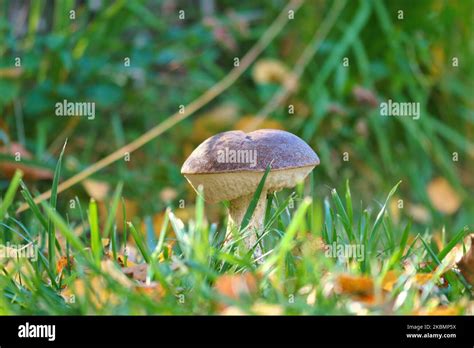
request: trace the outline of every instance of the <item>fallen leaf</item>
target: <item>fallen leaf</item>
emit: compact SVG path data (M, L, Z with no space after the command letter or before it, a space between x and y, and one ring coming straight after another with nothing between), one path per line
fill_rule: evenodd
M384 278L382 282L382 289L388 292L392 291L393 289L394 284L396 283L399 278L399 273L393 270L389 270L391 271L388 271Z
M0 171L6 177L11 179L17 169L21 170L24 173L23 178L26 180L48 180L53 178L53 173L48 169L41 168L29 165L21 162L21 159L32 159L33 157L31 153L27 150L19 143L11 143L7 146L0 147L0 153L9 155L20 158L20 160L16 162L6 161L0 161Z
M375 301L374 292L374 285L373 281L370 277L366 276L355 276L344 274L338 276L335 289L337 293L350 296L359 301L367 303L372 303Z
M461 200L459 196L446 179L442 177L437 177L430 182L427 188L427 192L430 200L433 206L439 211L443 213L449 214L453 214L460 208Z
M252 76L254 80L257 84L267 84L274 83L281 84L285 83L290 76L290 72L284 64L278 60L274 59L262 59L256 62L252 72Z
M433 277L433 273L417 273L414 277L414 281L418 286L422 286L426 284L427 282L431 281Z
M161 200L167 203L172 201L176 198L178 194L176 190L172 187L166 187L162 189L159 194Z
M127 276L135 280L142 282L146 282L146 280L148 269L148 264L144 263L140 264L137 264L130 266L122 268L122 272Z
M85 299L97 308L104 308L111 305L117 306L126 299L120 297L110 290L108 281L100 275L92 275L87 278L78 278L61 291L61 295L67 302L73 297L87 298ZM113 261L109 260L101 261L101 268L103 272L108 274L111 278L119 283L124 287L130 289L133 287L134 283L123 274Z
M151 284L141 284L141 283L135 286L134 288L137 292L145 295L156 301L160 300L165 296L166 292L162 285L160 283L154 282L149 283Z
M104 201L107 197L110 187L108 183L95 180L91 179L87 179L82 182L82 183L85 189L89 196L93 198L97 201Z
M73 256L69 256L69 261L68 258L65 256L61 256L57 262L56 267L56 269L57 273L61 273L65 267L68 267L70 270L74 264L74 260Z
M216 281L214 287L219 294L230 298L236 300L245 295L251 295L256 293L258 289L257 278L253 274L249 273L242 273L244 274L224 275L220 276Z
M424 207L423 205L413 204L409 204L407 208L408 215L413 218L416 222L423 223L427 223L430 221L431 217L429 210Z
M258 301L257 302L253 304L250 311L257 315L283 315L284 313L284 309L281 305L275 304L271 304Z

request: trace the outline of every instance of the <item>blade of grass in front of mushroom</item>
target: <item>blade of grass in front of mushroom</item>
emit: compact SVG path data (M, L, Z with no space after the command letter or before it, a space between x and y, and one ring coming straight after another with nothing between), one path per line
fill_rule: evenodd
M193 252L194 260L203 267L207 267L210 255L209 235L205 225L204 204L203 192L203 188L201 185L198 189L199 193L196 197L195 214L195 223L191 242L193 245ZM198 280L203 281L201 278Z
M276 248L277 249L262 266L264 273L269 272L276 263L278 276L280 283L282 283L284 278L284 273L287 254L289 253L294 245L294 240L297 232L303 230L302 226L306 225L305 219L307 210L311 203L311 198L307 197L301 203L296 212L279 244Z
M242 221L240 228L241 232L242 230L243 232L248 225L250 221L259 200L265 184L266 179L271 169L271 164L269 164L266 168L266 169L260 181L249 205L243 218Z

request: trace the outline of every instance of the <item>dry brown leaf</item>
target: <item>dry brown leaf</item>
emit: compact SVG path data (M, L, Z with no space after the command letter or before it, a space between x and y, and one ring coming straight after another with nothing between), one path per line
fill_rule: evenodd
M106 273L112 278L123 286L128 288L132 288L133 283L121 270L114 261L110 260L105 260L101 261L101 270Z
M144 263L142 264L137 264L122 268L123 273L127 276L133 279L141 282L145 282L146 280L148 268L148 264Z
M443 213L449 214L453 214L460 208L461 200L459 196L446 179L442 177L437 177L430 182L427 188L427 192L430 200L433 206L439 211Z
M216 281L214 286L217 292L221 295L231 298L235 300L239 299L242 295L251 295L256 293L258 289L257 277L250 273L243 273L245 274L224 275L220 276Z
M160 300L165 296L166 292L165 290L160 283L154 282L149 283L151 284L139 284L134 287L134 288L138 293L143 294L147 296L156 301Z
M93 198L97 201L104 201L107 197L110 187L108 183L95 180L91 179L87 179L82 182L82 183L88 195Z
M178 194L175 188L171 187L164 187L160 192L160 199L165 202L170 202L172 201L176 198Z
M470 284L474 286L474 234L470 234L470 235L466 237L464 243L466 246L466 254L461 257L457 264L458 267L464 277ZM461 250L461 245L460 248Z
M94 275L87 279L79 278L75 279L73 283L61 291L61 296L68 302L73 296L77 296L83 298L88 295L91 302L95 307L100 308L111 305L119 305L124 299L118 296L114 293L110 291L107 280L98 275ZM113 261L109 260L101 261L101 268L103 272L108 274L113 279L125 287L131 289L135 284L123 274Z
M68 267L70 269L74 264L74 260L73 256L69 256L69 261L68 258L65 256L61 256L57 262L56 267L57 274L62 272L64 268Z
M335 289L337 293L341 294L348 295L359 301L367 303L372 303L375 301L374 292L374 285L373 281L370 277L366 276L355 276L344 274L338 276Z
M31 166L20 161L16 162L0 162L0 173L8 178L12 178L17 168L23 172L23 178L26 180L48 180L53 178L53 174L50 170L42 168ZM0 153L10 155L15 157L19 155L23 159L32 159L33 157L31 153L27 150L19 143L12 143L8 146L4 146L0 147Z
M118 255L117 257L117 261L120 266L122 268L126 266L127 267L135 266L136 264L136 263L132 261L127 259L127 265L125 265L125 256L123 255Z

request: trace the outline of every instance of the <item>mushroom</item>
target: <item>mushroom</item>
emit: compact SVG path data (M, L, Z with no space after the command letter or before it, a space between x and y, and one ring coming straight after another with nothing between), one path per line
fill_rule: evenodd
M291 188L303 180L319 163L319 159L315 152L300 138L286 131L270 129L262 129L248 133L241 131L231 131L220 133L207 139L196 148L183 164L181 172L197 192L201 185L205 201L211 204L226 200L230 201L226 242L230 239L234 228L239 229L248 207L267 167L271 168L253 214L247 226L252 232L244 239L245 245L248 249L254 248L253 256L257 259L262 255L262 248L257 243L257 232L262 232L267 200L267 193L278 191L284 188Z

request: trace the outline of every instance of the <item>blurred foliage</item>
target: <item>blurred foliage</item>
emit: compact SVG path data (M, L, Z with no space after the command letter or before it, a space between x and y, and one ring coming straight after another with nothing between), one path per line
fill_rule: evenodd
M398 195L404 202L403 217L415 219L414 229L424 230L427 225L440 230L444 225L450 234L473 222L474 210L474 118L473 85L474 77L473 2L469 0L451 1L368 1L350 1L301 79L298 90L267 121L266 127L285 129L298 135L308 142L321 157L321 166L316 169L316 191L320 197L329 195L329 187L342 187L346 179L351 179L354 196L372 203L401 179ZM34 155L32 161L53 169L65 138L69 138L65 159L64 178L68 177L136 138L208 89L233 67L234 57L242 57L284 7L285 1L184 1L177 0L149 1L73 1L18 1L2 0L0 6L0 142L20 142ZM256 114L280 86L280 82L256 83L250 69L227 91L202 110L131 155L131 162L118 161L93 177L114 187L118 181L125 181L123 194L131 201L138 201L140 215L151 215L163 210L170 201L162 199L162 189L175 190L170 200L176 208L181 198L192 204L194 195L180 173L181 164L192 149L207 137L218 132L242 127L242 123ZM331 1L318 0L305 3L261 57L275 59L290 69L324 18ZM438 177L445 177L462 204L456 212L445 215L433 207L427 192L429 182ZM387 100L421 102L421 118L416 122L408 117L380 117L376 103ZM54 116L54 105L65 99L72 101L92 101L96 103L96 119ZM60 195L59 205L76 196L86 200L87 194L80 185ZM42 192L50 187L50 182L37 182L34 191ZM185 9L185 20L177 18L180 9ZM452 57L459 58L459 67L452 67ZM295 105L295 114L288 114L288 104ZM214 4L214 9L204 12L205 4ZM21 68L14 67L17 56L21 59ZM349 58L349 68L341 64L345 57ZM1 181L2 190L8 185L9 179ZM75 19L70 19L70 9L75 10ZM124 65L126 57L130 59L130 68ZM404 20L396 18L403 9ZM456 151L459 161L452 162ZM350 161L343 161L345 151Z

